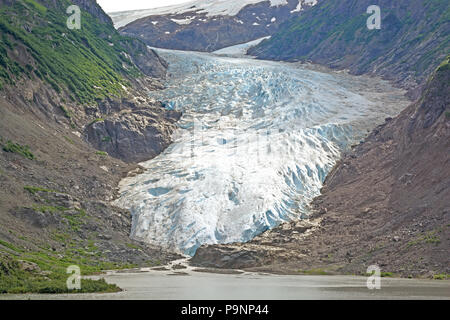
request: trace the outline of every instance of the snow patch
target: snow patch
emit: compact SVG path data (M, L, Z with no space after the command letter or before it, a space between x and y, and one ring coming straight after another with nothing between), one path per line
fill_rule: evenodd
M291 13L298 12L302 11L303 9L303 5L306 4L310 6L313 6L317 4L317 0L299 0L299 2L296 8L297 9L292 10Z
M229 47L223 48L212 53L214 54L223 56L238 57L245 56L250 48L255 46L262 42L264 40L272 38L270 36L266 36L266 37L261 38L245 43Z
M195 17L191 18L183 19L170 19L174 22L180 25L187 25L191 24L193 19L195 19Z
M213 0L215 1L207 0L195 0L179 5L175 5L150 9L144 10L129 11L109 13L114 22L116 28L122 27L136 20L149 16L157 15L180 14L191 12L202 14L205 13L208 17L217 16L236 16L245 6L260 3L268 0ZM270 0L271 7L287 5L288 4L287 0ZM308 1L316 1L314 0L305 0Z

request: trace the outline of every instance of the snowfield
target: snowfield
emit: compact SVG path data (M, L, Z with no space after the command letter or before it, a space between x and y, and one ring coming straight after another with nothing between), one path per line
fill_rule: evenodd
M109 13L114 22L116 28L122 27L136 20L149 16L158 15L181 14L189 13L198 14L205 14L209 17L219 16L222 15L235 16L246 6L256 4L268 0L195 0L183 4L143 10L120 12ZM298 7L291 13L302 11L304 4L313 5L317 4L317 0L299 0ZM271 6L280 6L287 5L287 0L270 0Z

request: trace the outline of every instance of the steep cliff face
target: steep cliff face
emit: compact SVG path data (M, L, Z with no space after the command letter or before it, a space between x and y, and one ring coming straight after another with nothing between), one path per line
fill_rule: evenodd
M309 221L301 221L283 225L258 237L247 244L239 244L201 247L192 261L197 265L227 268L255 268L290 271L318 269L332 272L364 274L368 266L376 263L384 271L406 276L429 276L442 273L449 274L450 218L449 203L450 191L450 61L448 57L428 81L422 97L394 119L387 119L386 123L379 127L364 141L343 158L326 179L322 194L312 204L314 213Z
M114 28L110 19L93 0L1 0L0 8L0 265L35 265L30 272L17 269L0 276L0 292L26 292L30 291L65 292L65 268L72 264L80 265L83 273L134 265L154 265L178 257L165 251L129 239L131 216L129 212L111 206L108 202L115 197L117 184L135 165L124 163L153 157L170 143L170 137L179 114L165 110L161 104L150 97L152 91L162 87L158 78L165 76L167 63L140 40L121 36ZM81 7L81 30L70 30L66 24L66 9L72 3ZM103 132L100 124L114 121L115 125L109 132ZM106 284L97 283L85 290L107 290ZM129 152L134 140L139 141L140 149ZM121 139L113 140L115 132L120 132ZM120 153L108 147L113 144Z
M424 83L450 50L450 3L444 0L406 0L396 1L382 0L374 2L369 0L356 1L350 0L339 1L328 0L322 1L299 17L284 23L273 37L248 52L262 59L285 60L289 61L308 60L335 68L348 69L354 74L370 73L380 75L410 89ZM366 13L369 5L377 4L381 10L381 30L368 30L367 20L371 14Z
M97 3L96 1L88 0L72 0L71 2L75 5L77 5L93 16L101 22L110 25L112 21L111 19L103 10ZM55 4L59 0L45 0L46 3L51 3Z
M277 31L281 23L294 16L298 16L306 9L316 4L317 0L225 0L213 1L197 0L176 6L131 12L111 13L112 18L122 34L131 35L138 37L153 47L172 49L211 52L226 47L247 42L270 35Z
M89 142L98 149L106 152L110 155L130 163L138 163L147 160L156 156L166 149L171 143L171 136L174 127L174 123L180 119L180 112L171 111L157 112L150 110L145 106L133 106L127 113L125 108L121 108L122 112L114 114L104 119L99 119L87 127L85 133ZM164 109L161 103L160 108Z

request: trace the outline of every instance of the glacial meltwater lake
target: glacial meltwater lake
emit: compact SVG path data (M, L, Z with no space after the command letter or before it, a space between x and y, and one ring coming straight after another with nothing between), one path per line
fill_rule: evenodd
M123 180L120 186L121 195L116 204L131 211L134 219L130 237L192 256L200 245L249 241L257 235L286 221L308 217L308 203L319 194L324 180L343 152L364 138L371 129L384 122L385 118L395 116L409 104L402 90L393 88L388 82L364 76L351 76L344 72L320 71L306 65L258 60L245 57L229 57L212 54L164 50L157 51L170 64L165 90L150 93L153 97L164 102L166 108L180 110L183 115L174 134L174 143L164 152L154 159L143 163L145 173Z
M104 276L107 282L114 283L125 290L119 293L103 294L74 294L52 295L37 294L27 295L0 295L0 299L63 300L345 300L366 300L371 299L380 300L417 299L450 300L450 281L442 280L426 280L382 278L380 289L367 289L367 278L355 276L320 276L298 275L275 275L256 273L228 274L204 273L191 270L175 270L161 271L143 270L139 272L111 272Z

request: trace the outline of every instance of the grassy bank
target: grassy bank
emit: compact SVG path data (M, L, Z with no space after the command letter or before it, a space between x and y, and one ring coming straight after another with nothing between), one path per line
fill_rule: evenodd
M48 294L77 293L89 293L98 292L102 293L111 292L117 292L122 290L115 285L106 283L104 279L99 280L81 279L81 290L68 290L66 283L68 275L63 272L52 272L50 273L25 271L21 269L18 261L7 259L0 261L0 262L0 294L16 294L35 293Z
M82 256L73 254L70 258L66 256L63 258L44 250L35 252L28 252L14 246L4 241L0 241L0 247L5 247L9 251L8 255L0 252L0 294L48 293L60 294L65 293L90 293L97 292L101 293L122 291L115 285L106 283L104 279L97 280L81 279L81 290L69 290L67 287L67 280L71 274L66 273L67 267L72 265L76 265L80 267L82 276L91 275L100 273L104 270L111 269L129 268L131 265L109 263L96 261Z
M35 1L18 0L11 6L1 6L0 11L0 88L5 85L13 85L21 78L39 78L51 85L57 93L67 92L72 99L83 104L93 103L109 97L122 97L125 88L131 86L124 77L136 77L141 74L125 53L124 44L133 40L120 36L111 24L103 23L98 19L85 11L82 12L82 28L78 30L69 30L66 25L66 20L68 16L64 11L72 2L65 0L59 1L53 6L46 7ZM13 51L24 48L29 62L25 64L20 62ZM66 117L71 115L66 111Z

